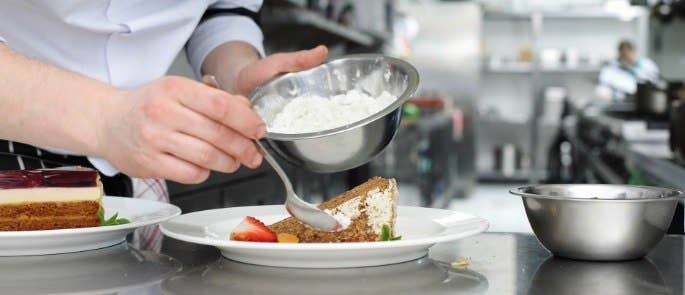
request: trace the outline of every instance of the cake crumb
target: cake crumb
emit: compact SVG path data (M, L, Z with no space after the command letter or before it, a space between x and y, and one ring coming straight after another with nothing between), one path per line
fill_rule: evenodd
M451 263L451 265L453 268L464 269L469 267L470 261L468 258L460 257Z

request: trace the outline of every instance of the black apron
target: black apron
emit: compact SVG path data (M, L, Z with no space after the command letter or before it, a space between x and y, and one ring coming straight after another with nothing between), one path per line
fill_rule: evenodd
M56 154L34 146L12 141L0 140L0 171L13 170L30 169L53 168L67 166L78 166L94 168L88 159L83 156L76 156ZM104 187L105 195L132 197L133 193L132 184L130 178L125 175L120 173L112 177L106 176L100 173L100 177Z

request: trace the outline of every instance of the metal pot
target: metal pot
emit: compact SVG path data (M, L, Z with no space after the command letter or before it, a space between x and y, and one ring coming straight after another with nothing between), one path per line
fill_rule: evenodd
M637 84L636 101L636 108L638 113L644 115L658 117L665 117L668 115L669 101L667 93L662 87L650 82L641 82Z

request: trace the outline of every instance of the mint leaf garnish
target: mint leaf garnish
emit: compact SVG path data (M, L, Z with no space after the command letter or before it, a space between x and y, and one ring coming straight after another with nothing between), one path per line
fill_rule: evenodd
M101 208L97 213L99 221L100 226L108 226L125 224L130 223L130 220L129 220L125 218L118 218L118 212L116 212L113 216L106 220L104 218L104 209Z
M104 217L104 209L100 207L97 213L98 219L99 219L99 223L100 225L104 225L105 222Z
M105 225L113 225L115 223L118 216L118 212L116 213L108 219L105 221Z
M390 226L386 224L383 224L381 229L381 233L380 240L383 241L394 241L399 240L403 237L399 236L392 236Z
M385 225L382 225L381 234L381 238L380 236L381 241L388 241L390 237L390 229L388 225L387 224L383 224Z
M126 224L131 222L128 219L124 218L120 218L116 220L117 224Z

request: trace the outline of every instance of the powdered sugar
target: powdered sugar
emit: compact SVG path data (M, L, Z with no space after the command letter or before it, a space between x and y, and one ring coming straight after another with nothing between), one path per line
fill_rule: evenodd
M267 119L267 127L269 132L280 133L288 133L292 134L299 133L315 132L332 129L350 124L366 118L382 110L397 100L397 97L385 91L375 98L356 90L352 90L344 94L328 97L322 97L314 95L308 95L297 97L289 101L281 111L276 114L270 122Z

